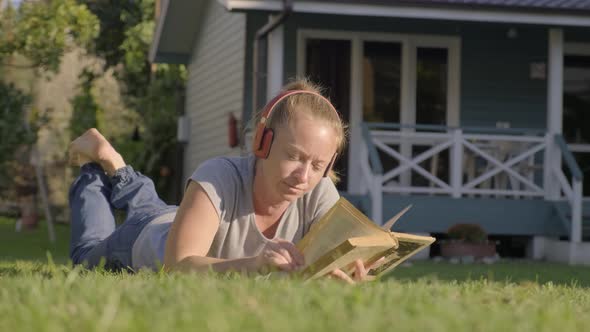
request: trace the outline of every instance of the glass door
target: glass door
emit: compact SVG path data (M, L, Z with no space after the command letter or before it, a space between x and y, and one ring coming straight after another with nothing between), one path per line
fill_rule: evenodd
M401 86L402 82L401 77L401 43L391 42L364 42L363 47L363 83L362 118L364 122L379 122L400 123L401 91Z
M350 116L350 82L351 42L347 40L316 39L310 38L305 41L305 75L310 78L313 82L318 83L326 89L325 93L330 99L341 116L344 122L348 123ZM348 183L348 153L349 145L338 159L334 166L335 171L339 174L341 180L336 187L340 190L346 190Z
M448 89L447 85L448 79L448 50L444 48L417 47L416 78L416 124L440 125L447 126L447 95Z
M417 125L436 125L447 126L448 66L448 48L422 47L418 47L416 51L416 112L415 117ZM421 165L432 174L440 179L444 182L448 183L450 175L449 150L447 149L424 161ZM412 178L412 185L417 186L432 186L433 184L422 176L415 174ZM417 155L429 149L431 145L424 146L414 146L412 150L412 155Z
M349 145L344 155L340 157L336 167L343 179L337 188L354 192L364 192L361 167L354 157L360 153L363 142L359 124L363 122L399 123L409 125L419 124L458 125L459 101L459 89L460 39L456 37L422 35L380 34L357 32L310 30L299 30L297 72L326 87L326 91L346 122L351 123ZM441 153L434 158L428 159L421 164L424 169L442 179L448 178L448 157ZM409 141L399 141L390 145L408 159L428 149L428 145L419 146ZM392 181L398 181L404 185L431 185L423 176L414 176L409 170ZM381 152L381 160L385 170L395 168L399 162Z
M402 67L402 42L363 41L362 80L363 84L362 89L362 121L367 122L390 123L401 123ZM379 155L384 171L390 170L399 166L399 162L379 149ZM401 146L399 143L387 144L395 150L400 150ZM393 179L393 181L398 181L398 179Z
M365 41L363 45L363 65L362 120L366 122L401 123L405 125L447 125L448 65L448 49L441 47L416 47L408 43L407 47L411 48L410 52L404 53L402 42ZM422 162L420 166L444 181L448 180L449 174L448 151L444 151ZM387 144L406 157L415 156L429 149L430 145L420 145L404 140L397 144ZM426 178L409 170L396 179L391 179L403 185L422 186L431 185ZM385 170L393 169L399 165L398 161L380 152L380 158ZM404 75L402 68L402 63L412 66L409 73ZM402 93L408 94L404 99L411 101L404 104ZM413 58L403 60L404 56Z

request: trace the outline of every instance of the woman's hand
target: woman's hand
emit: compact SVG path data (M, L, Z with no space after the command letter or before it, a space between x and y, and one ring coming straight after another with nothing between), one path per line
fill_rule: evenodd
M305 263L303 255L296 247L293 243L282 239L276 239L266 243L266 244L261 253L256 258L257 264L259 271L264 272L269 269L276 268L288 272L292 272L297 270L304 266Z
M354 284L358 282L368 281L372 278L368 276L368 272L372 269L378 268L380 266L385 262L385 257L383 257L373 263L368 267L364 265L363 261L359 259L354 262L355 266L355 271L352 278L346 274L346 273L339 269L333 271L327 276L344 281L350 284Z

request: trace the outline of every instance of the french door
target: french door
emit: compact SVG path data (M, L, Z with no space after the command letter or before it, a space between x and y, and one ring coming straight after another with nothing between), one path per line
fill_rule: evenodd
M455 37L354 33L303 30L298 33L298 75L304 75L328 88L328 93L345 120L350 124L350 137L347 155L340 159L339 168L343 181L338 189L356 193L362 187L358 157L362 140L359 123L364 122L402 123L406 125L425 124L459 126L459 68L460 40ZM407 145L394 147L409 157L423 151L425 147ZM443 155L435 171L440 178L448 177L448 158ZM407 173L400 181L419 185L425 180ZM385 170L395 166L394 162L381 155Z

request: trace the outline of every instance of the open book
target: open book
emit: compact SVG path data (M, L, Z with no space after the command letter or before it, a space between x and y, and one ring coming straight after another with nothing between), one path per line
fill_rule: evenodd
M296 246L305 256L306 264L301 272L301 276L306 279L312 279L320 277L336 269L340 269L350 275L354 270L354 260L361 259L368 266L384 256L386 261L379 267L370 271L369 275L378 277L386 273L422 249L433 243L435 239L431 237L392 232L388 229L405 211L393 218L391 223L383 228L376 225L344 198L340 198L338 202L319 220L312 226L310 230Z

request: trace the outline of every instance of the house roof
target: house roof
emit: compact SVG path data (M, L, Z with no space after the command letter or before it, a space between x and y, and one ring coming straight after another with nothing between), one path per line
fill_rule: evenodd
M160 0L160 15L157 21L153 40L149 53L150 62L181 64L187 64L193 47L196 35L200 26L201 16L205 1L201 0Z
M423 18L467 20L479 20L479 15L485 13L499 16L492 19L484 17L480 20L485 21L512 22L511 16L519 15L536 16L528 18L523 23L590 26L590 0L362 0L292 0L294 12L301 12L335 14ZM283 6L283 0L217 0L229 10L281 10ZM562 16L573 16L586 18L585 22L575 22ZM471 14L476 14L473 19L469 19Z
M341 15L447 20L521 24L532 24L550 26L573 26L590 27L590 0L361 0L293 0L293 11L297 13L307 13ZM188 63L192 48L199 29L200 16L206 0L161 0L161 16L157 23L156 31L150 52L150 60L154 62L179 63ZM277 12L283 9L283 0L215 0L230 11L264 11Z
M389 6L398 5L419 5L464 8L473 8L477 7L481 8L494 9L535 10L553 10L576 12L588 12L590 15L590 1L586 0L364 0L363 4L369 4ZM298 1L311 2L342 3L358 3L358 0L324 0L320 1L306 0L300 0Z

